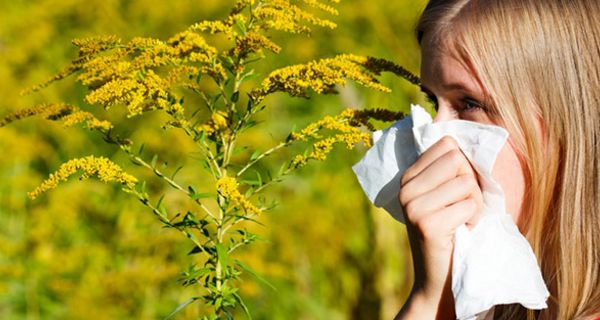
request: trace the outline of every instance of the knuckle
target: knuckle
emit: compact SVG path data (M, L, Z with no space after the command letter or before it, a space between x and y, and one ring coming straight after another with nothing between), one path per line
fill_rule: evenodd
M461 165L464 161L464 157L459 149L453 149L449 151L448 151L446 155L447 159L455 166L457 167Z
M407 201L409 202L404 205L404 208L409 218L416 216L416 201L412 200L413 201Z
M458 148L458 144L456 140L450 136L449 135L445 135L447 136L442 137L440 141L441 145L446 148L449 149L456 149Z
M400 191L398 196L400 203L402 206L406 206L409 199L408 198L408 194L406 189L404 188L403 187Z
M410 180L413 175L413 173L412 173L414 169L412 169L412 166L406 170L403 174L400 181L401 181L401 186L403 186Z

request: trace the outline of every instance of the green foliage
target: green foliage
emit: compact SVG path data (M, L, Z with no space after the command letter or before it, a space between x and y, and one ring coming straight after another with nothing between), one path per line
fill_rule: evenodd
M279 134L281 142L273 144L263 131L285 123L276 116L269 119L262 111L267 110L274 114L293 111L293 101L283 102L270 95L282 90L296 96L315 97L313 93L333 93L349 78L374 89L388 90L376 79L381 71L388 70L405 76L395 64L355 55L343 55L270 71L269 57L262 52L280 52L289 46L276 40L277 32L307 33L313 24L329 28L333 22L316 16L313 8L306 11L285 1L239 2L225 19L197 23L165 41L147 38L135 38L125 43L113 36L87 38L74 41L79 49L78 59L50 80L59 80L73 73L88 91L73 86L53 96L61 101L74 95L91 104L102 106L107 110L88 105L63 109L64 104L54 104L50 114L46 103L35 109L46 118L61 122L66 126L81 122L108 143L106 147L85 146L81 152L107 155L142 182L124 189L151 210L165 228L159 237L137 235L138 241L129 250L151 248L154 242L145 243L150 237L162 246L152 251L156 265L188 265L178 277L172 272L164 273L162 283L177 277L186 288L179 290L178 298L163 298L163 309L154 312L163 316L188 317L198 311L211 319L226 318L245 313L270 314L252 296L249 281L241 282L242 271L254 276L258 283L270 283L243 261L262 263L251 255L264 255L254 249L241 250L258 239L253 222L260 222L261 213L275 208L261 195L305 164L297 158L322 160L338 141L352 147L360 141L368 142L368 134L355 128L372 118L388 121L398 117L401 113L344 111L339 116L327 117L297 132ZM41 141L55 139L63 143L43 148L45 167L54 167L71 153L65 146L80 145L59 132L49 132L37 130ZM117 198L117 202L110 204L100 201L95 210L112 212L107 220L126 220L125 216L140 214L122 212L126 199ZM144 299L125 299L121 312L106 316L110 318L129 317L126 313L145 305ZM41 200L54 204L58 211L69 196L65 185L60 193ZM61 307L39 302L38 314L59 316ZM91 257L105 257L104 267L111 266L109 254L101 241L95 250L105 253L83 252ZM143 282L145 265L132 272L131 280ZM306 118L292 117L291 121L312 121L320 115L309 111ZM282 281L272 282L275 288L294 288L283 276ZM171 254L186 257L190 260L165 263ZM316 5L321 15L331 14L336 9ZM45 263L60 256L53 249L49 249ZM72 270L68 276L83 280L81 270ZM16 111L6 117L5 125L22 114ZM87 186L75 192L83 196L91 194ZM189 244L178 239L168 229L185 236ZM45 297L60 295L61 289L39 295ZM30 153L17 158L24 162L36 157ZM54 247L37 240L35 248ZM249 296L254 302L246 307L242 296ZM79 141L98 138L85 133ZM91 226L97 222L85 220L77 223ZM283 294L301 302L287 289ZM119 277L117 288L128 287ZM73 211L81 219L81 210L74 206ZM33 234L37 231L25 228L23 234ZM275 275L266 268L261 268L263 274ZM68 317L77 317L71 306ZM29 297L25 308L19 310L31 310ZM33 185L27 183L25 190L33 190ZM134 255L126 253L120 257L126 259ZM201 301L199 309L189 307ZM29 181L40 181L38 175ZM182 160L191 154L191 161ZM309 149L302 150L309 141ZM75 105L82 102L66 101ZM312 308L311 313L322 313Z

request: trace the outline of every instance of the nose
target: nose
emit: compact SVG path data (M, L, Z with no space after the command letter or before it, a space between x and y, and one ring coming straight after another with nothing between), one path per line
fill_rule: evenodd
M450 107L446 104L440 102L438 109L434 118L433 119L433 123L452 120L453 118L452 112Z

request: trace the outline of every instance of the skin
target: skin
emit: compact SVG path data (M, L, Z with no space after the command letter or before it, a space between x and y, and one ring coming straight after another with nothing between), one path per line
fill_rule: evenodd
M455 140L446 136L424 152L402 177L399 198L407 217L407 226L412 249L415 274L415 281L411 295L395 319L455 319L454 304L450 286L451 282L451 261L453 246L453 238L456 228L464 223L471 228L477 223L482 206L482 197L476 173L458 146ZM425 35L421 45L422 51L421 82L423 90L437 107L437 113L434 122L460 119L482 123L496 125L482 101L485 92L474 74L450 52L442 50ZM522 158L515 150L510 138L498 155L492 173L494 178L505 191L507 210L516 222L520 217L525 188L525 180L523 172Z

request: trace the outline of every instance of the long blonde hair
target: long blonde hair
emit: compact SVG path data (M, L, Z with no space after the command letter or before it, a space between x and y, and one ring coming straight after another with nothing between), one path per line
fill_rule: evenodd
M430 0L416 28L419 43L426 33L438 46L450 48L476 76L487 93L495 117L509 132L517 150L522 156L526 181L526 192L519 226L531 244L540 264L544 278L550 290L549 308L543 311L545 319L582 319L600 311L600 34L600 0ZM539 315L516 304L497 308L497 318L515 319L525 317L533 320ZM540 120L543 134L539 135L535 125Z

